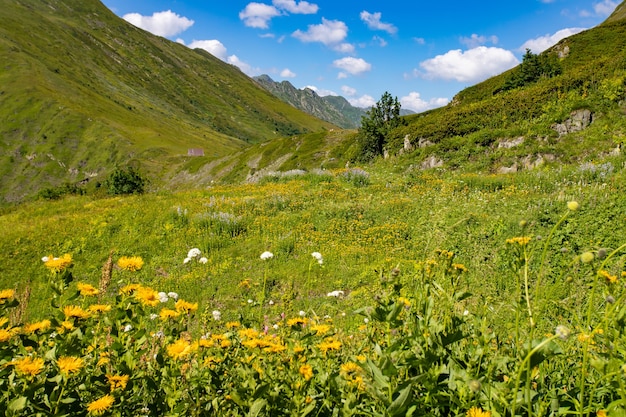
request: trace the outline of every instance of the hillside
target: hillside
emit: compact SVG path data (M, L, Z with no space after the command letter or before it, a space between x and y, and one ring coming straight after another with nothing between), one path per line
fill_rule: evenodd
M118 164L137 164L158 184L162 175L184 161L188 148L203 148L207 160L223 156L250 144L282 136L330 129L334 126L297 110L274 97L233 66L224 63L202 50L194 50L138 29L116 16L97 0L45 0L34 2L27 0L0 0L0 60L2 67L0 74L0 173L1 177L0 194L4 202L20 201L44 187L85 180L99 181Z

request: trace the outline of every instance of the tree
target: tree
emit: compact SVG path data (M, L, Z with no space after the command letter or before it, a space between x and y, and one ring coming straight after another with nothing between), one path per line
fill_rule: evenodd
M380 99L362 118L360 127L357 136L359 152L357 159L363 161L367 161L371 160L377 156L383 155L385 146L388 140L390 131L403 124L403 119L400 118L400 104L397 98L393 98L388 92L385 92Z
M131 167L126 168L128 169L117 168L110 174L105 183L108 193L113 195L126 194L140 194L144 192L144 188L146 184L146 179L137 171Z

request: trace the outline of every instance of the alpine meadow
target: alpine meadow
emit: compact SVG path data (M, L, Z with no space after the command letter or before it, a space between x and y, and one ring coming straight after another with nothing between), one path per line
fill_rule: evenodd
M201 50L188 48L134 27L111 12L98 0L0 0L0 379L0 416L465 416L469 417L626 416L626 1L601 25L566 38L539 55L528 50L519 66L459 92L447 107L403 116L396 98L386 93L363 117L357 129L344 129L289 105L234 67Z

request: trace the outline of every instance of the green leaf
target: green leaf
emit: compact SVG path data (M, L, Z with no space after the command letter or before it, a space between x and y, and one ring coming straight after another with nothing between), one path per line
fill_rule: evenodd
M382 371L368 358L367 363L368 367L370 370L375 383L379 389L389 389L389 378L383 375Z
M252 405L248 413L248 417L257 417L263 409L266 406L267 402L265 399L259 398Z
M26 406L27 402L27 397L21 396L10 402L8 406L8 409L15 412L23 410Z
M400 392L396 398L388 408L388 415L392 417L400 416L404 416L405 412L409 405L411 400L410 396L412 389L412 385L410 384L403 388Z

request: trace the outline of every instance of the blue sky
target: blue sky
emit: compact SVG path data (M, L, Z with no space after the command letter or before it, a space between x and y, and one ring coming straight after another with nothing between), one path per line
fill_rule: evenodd
M310 87L322 95L341 95L358 107L372 106L386 92L399 99L403 108L419 112L447 104L457 92L519 64L527 47L537 54L565 37L597 25L606 19L621 0L522 0L516 1L488 0L479 2L457 1L357 1L323 0L316 1L276 0L243 1L229 0L103 0L104 4L120 17L141 28L193 48L202 47L224 61L235 65L250 76L266 74L276 81L288 80L297 88Z

